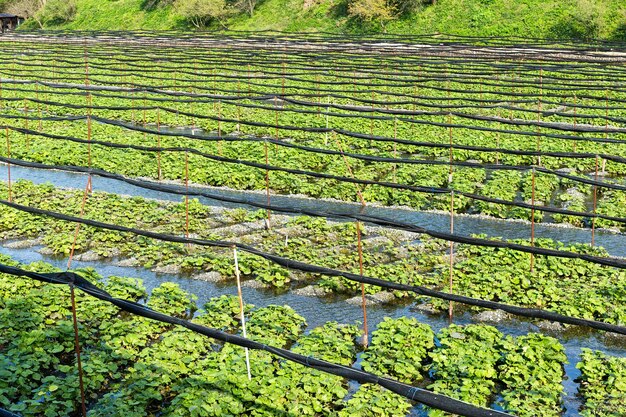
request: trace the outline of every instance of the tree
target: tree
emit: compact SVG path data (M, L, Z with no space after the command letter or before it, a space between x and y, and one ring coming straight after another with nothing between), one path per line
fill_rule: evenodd
M44 7L40 13L42 21L49 21L57 23L62 23L70 21L75 17L76 11L76 4L75 0L48 0Z
M396 11L393 5L386 0L353 0L348 7L348 14L352 16L368 22L378 22L384 30L386 23L396 17Z
M254 10L258 2L258 0L239 0L238 4L241 9L246 11L250 16L251 17L253 16Z
M195 27L200 29L206 27L211 20L216 20L223 26L222 19L227 16L228 12L225 0L176 0L174 4L179 14Z
M40 28L43 29L43 25L41 20L37 16L38 12L46 5L47 1L45 0L17 0L5 7L6 12L12 14L17 15L23 17L27 19L32 18L36 21Z

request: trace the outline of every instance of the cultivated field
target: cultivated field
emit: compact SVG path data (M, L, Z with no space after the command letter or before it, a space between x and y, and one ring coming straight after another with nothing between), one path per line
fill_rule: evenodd
M359 39L278 34L182 36L174 33L55 33L0 37L0 239L0 408L23 416L303 416L446 416L623 416L626 412L626 241L622 233L626 224L626 49L619 45L554 44L532 41L435 37Z

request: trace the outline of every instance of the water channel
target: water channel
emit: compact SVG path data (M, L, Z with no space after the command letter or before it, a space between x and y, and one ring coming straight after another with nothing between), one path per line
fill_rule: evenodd
M277 294L272 290L244 288L244 300L259 307L275 304L288 304L307 320L310 329L329 321L351 323L362 320L361 307L349 304L341 297L316 298L298 295L291 292ZM288 196L274 195L271 202L279 205L312 210L330 210L346 214L359 213L410 223L435 230L448 230L450 217L445 214L413 211L408 209L370 206L363 208L358 204ZM101 276L127 276L141 278L149 291L163 282L175 282L182 288L198 297L197 305L201 306L212 297L224 294L236 294L236 287L233 283L217 284L192 279L188 276L157 273L141 267L121 267L110 261L84 261L74 260L73 268L94 267ZM612 355L626 357L625 341L617 342L605 337L602 332L588 331L573 331L562 334L553 334L564 344L569 363L565 365L564 394L565 416L577 416L581 403L576 394L578 386L574 379L581 374L575 367L582 348L598 349ZM528 239L530 235L529 222L500 220L476 216L456 216L455 221L455 232L461 234L483 233L495 237ZM58 187L83 189L86 183L86 175L53 170L44 170L11 166L11 180L24 179L37 183L51 183ZM412 316L429 325L436 331L450 324L444 315L431 315L420 311L409 305L375 305L368 308L368 320L371 330L385 317ZM92 181L94 190L147 198L180 202L182 196L149 190L114 180L95 176ZM554 239L565 243L590 242L590 230L539 223L536 227L536 236ZM21 263L44 261L64 269L68 259L43 255L37 251L40 247L22 249L0 246L0 252L10 256ZM596 242L614 256L626 257L626 235L607 231L596 231ZM534 324L521 320L508 320L494 325L504 334L519 335L534 331L542 331ZM265 203L265 194L206 187L206 191L227 196L234 196L249 202ZM464 313L453 318L456 324L465 324L475 322L470 314ZM235 205L206 198L199 198L202 203L214 206L236 207ZM0 166L0 180L7 181L6 166ZM425 415L418 406L412 412L413 416Z

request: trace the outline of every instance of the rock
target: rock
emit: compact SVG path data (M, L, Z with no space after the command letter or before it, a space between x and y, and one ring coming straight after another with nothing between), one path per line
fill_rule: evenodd
M384 291L382 291L377 293L370 296L372 299L384 304L385 303L389 303L395 301L396 298L394 294L390 292Z
M313 285L309 285L309 286L304 287L293 291L294 294L302 296L317 297L322 297L326 295L326 293L324 289L318 286Z
M310 278L308 274L304 272L298 271L290 271L289 275L289 279L293 282L301 282L308 281Z
M557 171L555 172L566 174L573 174L577 171L576 170L575 168L568 167L565 167L554 170Z
M21 249L28 248L41 244L41 239L37 238L39 239L34 239L16 240L5 244L4 247L8 248L17 249Z
M377 305L387 303L395 300L395 296L391 293L384 291L378 293L373 295L366 295L365 300L366 298L366 305ZM353 305L362 305L362 298L360 295L347 299L346 302Z
M269 285L263 283L259 281L253 279L246 281L242 282L242 287L252 288L259 289L269 288Z
M536 324L536 326L540 329L545 331L556 332L560 332L565 330L565 326L561 323L557 322L552 322L547 320L543 320Z
M132 267L139 266L140 264L140 262L135 258L127 258L129 259L124 259L117 262L116 265L122 267Z
M416 305L412 307L412 309L428 314L438 314L439 312L432 304L428 303L423 303L419 304L416 304Z
M39 248L38 252L43 255L54 255L54 251L50 248L48 247L44 247L40 249Z
M499 323L509 318L509 314L502 310L489 310L476 314L473 318L475 321L493 323Z
M216 271L211 271L199 274L198 274L191 277L192 279L203 280L201 281L211 282L215 283L225 281L227 280L227 278L223 276L223 275Z
M605 343L617 345L622 346L626 346L626 335L609 332L605 332L603 338L605 342Z
M179 265L171 264L169 265L164 265L158 266L152 269L152 271L157 273L172 274L180 274L182 270L182 269Z
M232 225L214 229L213 228L212 232L220 236L241 236L266 229L265 219L261 221L241 223L239 223Z
M539 200L535 200L534 203L535 206L542 206L546 204L543 201ZM525 201L525 203L531 205L533 204L532 199L529 199Z
M388 238L384 236L373 236L375 237L367 238L363 239L363 246L366 247L374 247L381 246L389 244L393 244L393 242Z
M575 199L581 200L585 200L585 195L576 188L570 188L565 191L565 192L568 196L569 195Z
M102 259L102 256L101 256L93 251L88 251L83 253L82 253L75 256L74 259L81 261L91 262L96 261Z

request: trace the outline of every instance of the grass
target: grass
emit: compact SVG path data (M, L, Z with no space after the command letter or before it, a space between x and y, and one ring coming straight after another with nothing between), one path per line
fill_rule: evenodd
M160 7L148 11L142 5L145 0L76 0L77 5L76 14L73 20L67 23L49 22L44 22L45 29L93 30L153 30L186 29L186 24L183 19L174 12L172 6ZM22 27L26 29L39 29L37 23L33 21L27 21Z
M618 0L438 0L436 5L422 5L409 15L401 16L387 25L385 32L395 34L410 34L443 33L476 36L512 36L619 40L626 41L626 3ZM348 0L260 0L253 16L242 13L231 17L225 23L229 28L237 30L251 30L320 31L352 33L370 33L383 31L379 24L373 23L367 24L348 17L346 12ZM191 29L170 5L147 10L144 0L76 0L78 7L74 20L68 23L46 22L48 28L103 30L134 30ZM37 29L35 22L26 22L24 29ZM213 29L221 27L215 23Z

